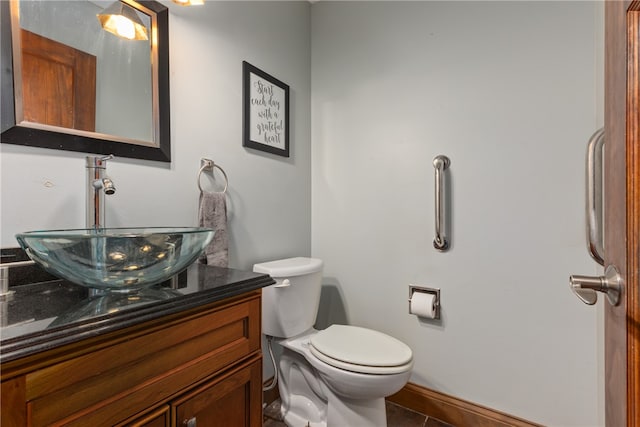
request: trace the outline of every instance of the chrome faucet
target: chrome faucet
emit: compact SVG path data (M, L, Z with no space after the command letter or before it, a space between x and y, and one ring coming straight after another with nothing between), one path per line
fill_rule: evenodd
M86 186L87 190L86 199L86 227L95 229L104 228L105 224L105 194L108 195L114 194L116 190L113 182L110 178L106 176L106 161L113 158L113 154L105 157L86 156L87 181Z

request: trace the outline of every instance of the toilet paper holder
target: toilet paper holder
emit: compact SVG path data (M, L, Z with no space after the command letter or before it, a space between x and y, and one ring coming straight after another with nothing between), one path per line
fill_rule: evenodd
M416 314L411 312L411 301L413 296L416 292L429 294L434 295L433 305L434 313L433 319L440 319L441 312L440 295L440 288L432 288L410 285L409 287L408 310L409 314Z

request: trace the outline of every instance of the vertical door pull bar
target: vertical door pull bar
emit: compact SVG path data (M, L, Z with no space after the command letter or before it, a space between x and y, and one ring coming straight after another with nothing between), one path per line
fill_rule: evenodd
M604 266L603 220L603 198L602 190L603 168L603 147L605 143L604 128L601 128L593 134L588 143L586 173L587 171L586 211L587 221L587 244L589 253L595 261Z
M435 249L442 251L446 251L449 247L449 243L445 236L446 224L446 217L445 206L446 200L444 192L444 171L450 166L450 159L443 155L439 155L434 158L433 163L435 170L435 238L433 242Z
M588 251L595 261L604 266L603 216L604 208L602 191L603 187L603 149L605 142L604 129L600 129L592 135L589 141L587 153L587 190L586 194L587 238ZM613 264L606 267L604 276L588 276L574 275L570 276L570 287L577 297L586 304L591 305L595 304L597 300L597 292L605 293L610 304L614 306L619 305L624 284L618 269Z

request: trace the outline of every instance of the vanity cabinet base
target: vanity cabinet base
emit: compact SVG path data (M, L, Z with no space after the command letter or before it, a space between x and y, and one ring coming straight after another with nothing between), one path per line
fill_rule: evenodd
M144 426L151 427L182 426L194 417L198 426L261 426L262 420L260 322L261 290L137 325L84 342L75 343L49 354L44 352L33 359L32 370L22 360L2 367L1 424L9 426L44 426L54 425L77 426Z

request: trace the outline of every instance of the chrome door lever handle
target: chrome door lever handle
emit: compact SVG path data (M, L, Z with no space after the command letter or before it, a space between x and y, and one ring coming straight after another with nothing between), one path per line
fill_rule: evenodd
M597 300L597 292L601 292L605 293L610 304L615 306L619 304L623 286L623 281L619 272L615 266L610 265L606 268L604 276L592 276L570 275L570 287L577 297L586 304L591 305L595 304Z

